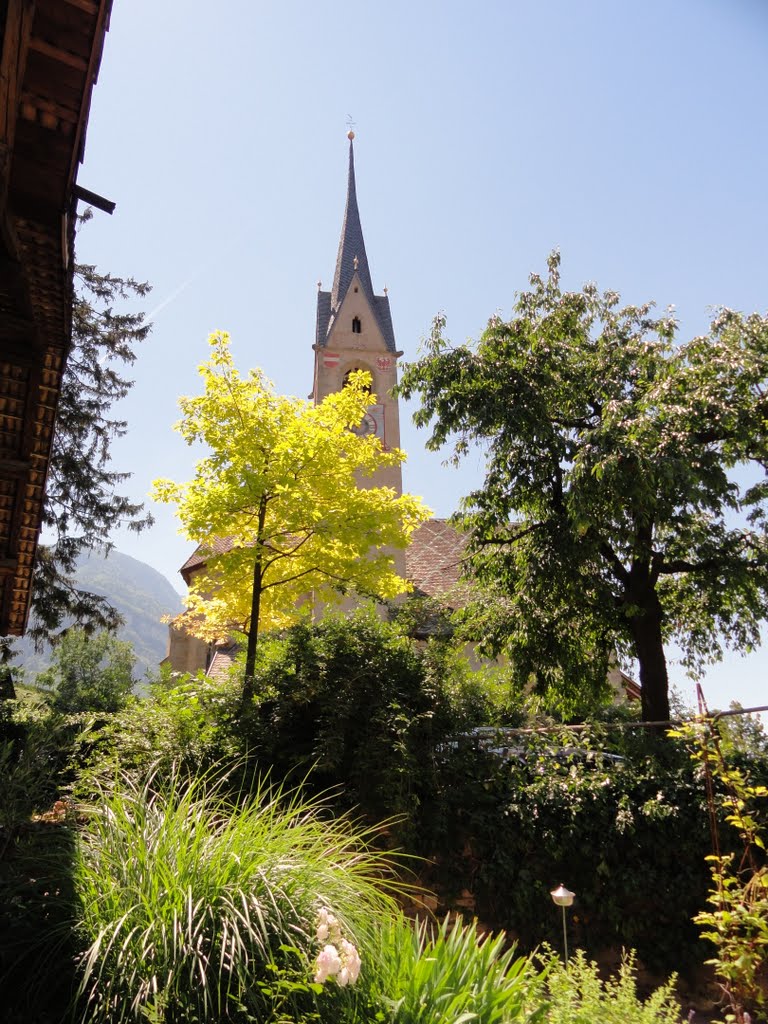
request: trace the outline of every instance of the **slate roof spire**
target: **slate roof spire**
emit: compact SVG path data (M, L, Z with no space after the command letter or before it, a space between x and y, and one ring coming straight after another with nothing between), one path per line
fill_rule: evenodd
M356 193L353 140L355 134L351 130L348 134L349 142L349 166L346 205L339 246L331 298L333 310L338 309L345 296L355 271L359 274L363 288L369 298L373 298L373 290L360 219Z
M388 297L386 293L380 297L374 293L357 203L353 146L354 132L349 130L349 164L346 205L337 258L332 290L324 291L319 286L317 302L316 344L325 348L335 320L355 274L359 277L362 292L368 300L389 351L396 352L396 347Z

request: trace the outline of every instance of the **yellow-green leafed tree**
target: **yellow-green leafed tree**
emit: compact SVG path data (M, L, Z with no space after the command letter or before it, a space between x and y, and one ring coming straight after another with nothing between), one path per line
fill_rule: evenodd
M176 505L182 533L201 548L206 557L204 568L195 574L179 625L204 640L217 641L239 631L248 637L243 700L251 698L258 631L279 627L294 621L307 597L328 602L349 591L385 599L406 591L410 585L395 573L393 551L407 547L411 533L430 513L418 497L397 494L392 488L365 485L365 480L382 468L396 465L406 458L401 450L384 451L378 439L353 432L376 397L369 392L370 378L366 373L354 374L348 386L317 404L277 394L258 369L241 378L233 363L227 333L217 332L210 337L211 357L199 369L205 388L200 396L179 400L183 415L176 427L188 443L202 442L209 452L198 461L192 481L180 484L162 478L153 484L153 498Z

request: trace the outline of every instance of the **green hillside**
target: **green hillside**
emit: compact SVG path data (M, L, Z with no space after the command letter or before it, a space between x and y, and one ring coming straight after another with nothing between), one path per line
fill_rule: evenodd
M164 576L147 564L113 549L107 558L94 553L84 555L80 560L76 576L78 585L107 597L125 620L117 634L119 638L131 643L137 658L134 673L137 679L142 679L148 670L155 671L166 654L168 627L161 620L164 615L175 614L182 610L181 598ZM50 647L36 653L31 642L24 638L14 643L19 652L14 664L24 668L24 676L27 682L33 682L36 674L49 666L51 659Z

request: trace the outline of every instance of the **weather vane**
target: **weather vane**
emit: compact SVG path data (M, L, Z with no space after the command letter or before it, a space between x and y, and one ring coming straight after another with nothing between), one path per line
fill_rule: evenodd
M352 117L351 114L347 114L346 123L348 130L347 134L349 139L354 139L355 134L354 130L356 126L356 123Z

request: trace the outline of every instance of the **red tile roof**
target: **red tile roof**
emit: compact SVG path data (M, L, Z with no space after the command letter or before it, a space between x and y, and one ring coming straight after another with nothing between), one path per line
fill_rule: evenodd
M219 681L225 680L233 666L238 652L238 648L236 644L230 643L215 649L205 674L210 678Z
M207 558L212 554L216 555L225 553L232 548L232 537L225 537L223 538L215 538L209 545L199 545L179 570L188 586L189 584L190 576L193 571L201 567L205 564Z
M432 597L438 597L456 588L459 581L467 539L446 519L432 519L424 523L414 531L410 545L406 550L406 576L418 593Z

